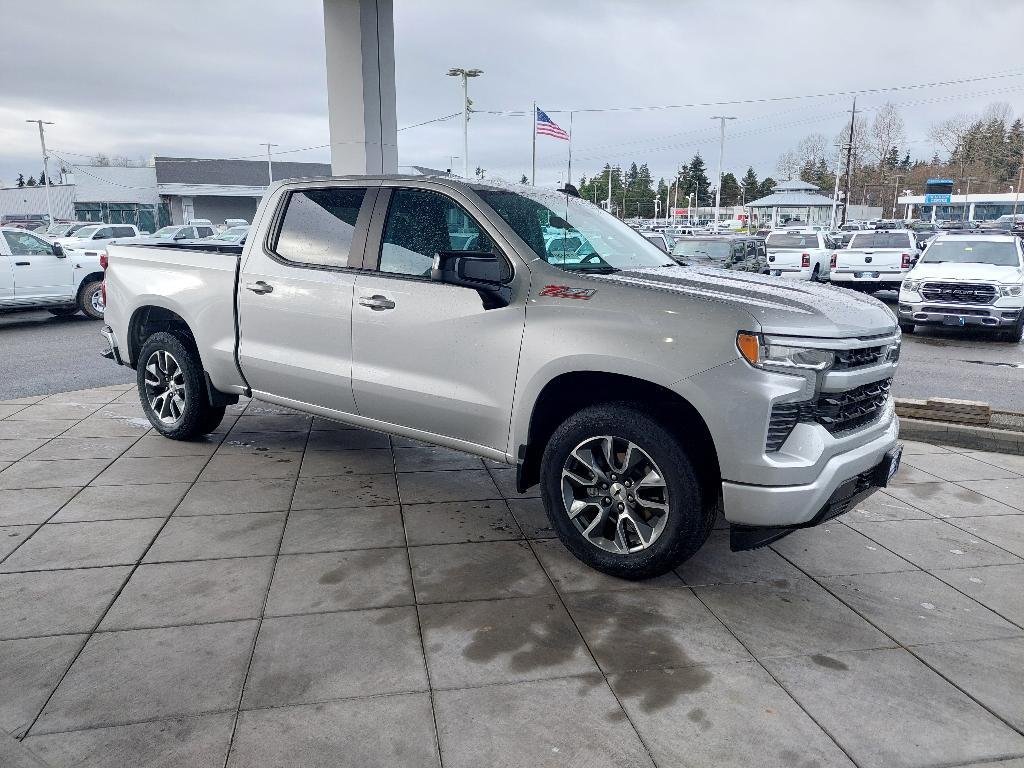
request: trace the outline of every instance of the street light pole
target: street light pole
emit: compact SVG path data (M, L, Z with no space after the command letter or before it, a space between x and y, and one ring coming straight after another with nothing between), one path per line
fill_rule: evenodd
M273 168L272 163L271 148L279 145L274 143L264 142L259 145L266 147L268 168L268 175L269 183L273 184Z
M967 182L965 195L963 219L965 223L968 221L969 211L969 203L970 185L971 181L977 180L977 177L970 176L960 179Z
M25 121L31 123L37 123L42 150L43 164L43 170L45 177L45 190L47 206L48 222L48 227L54 223L50 190L50 172L48 166L48 155L45 142L44 130L43 125L53 125L54 123L47 121L30 119Z
M721 197L721 190L723 174L725 127L726 120L733 120L737 118L731 116L713 116L711 119L720 121L720 151L718 167L718 178L715 203L715 218L713 229L717 233L719 225Z
M483 74L483 70L475 68L468 69L462 68L451 68L447 73L448 76L457 77L461 77L463 89L463 148L464 172L463 177L468 179L470 163L469 154L468 127L470 108L470 103L468 95L468 79L477 77Z

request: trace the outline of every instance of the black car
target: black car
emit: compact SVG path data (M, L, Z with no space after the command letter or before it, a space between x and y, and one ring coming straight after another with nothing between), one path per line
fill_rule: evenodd
M768 274L765 240L761 238L729 235L707 235L678 238L671 254L672 259L683 266L709 266L724 269Z

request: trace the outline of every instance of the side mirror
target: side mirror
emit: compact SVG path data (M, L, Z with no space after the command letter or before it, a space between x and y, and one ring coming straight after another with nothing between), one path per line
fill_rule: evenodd
M66 254L61 244L59 243L53 243L53 253L55 257L61 259L66 258Z
M920 255L915 255L911 260L911 267L915 266L919 261L920 259Z
M511 288L504 283L511 277L507 265L501 257L494 253L475 251L439 251L435 255L429 278L433 281L475 289L479 292L487 309L507 306L511 301Z

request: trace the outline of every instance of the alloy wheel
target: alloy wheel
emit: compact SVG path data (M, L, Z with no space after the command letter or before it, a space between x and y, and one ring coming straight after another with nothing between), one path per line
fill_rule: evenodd
M182 417L185 410L188 394L186 390L183 371L172 354L164 350L157 350L150 355L145 367L145 380L146 394L150 407L162 423L168 425L176 424Z
M650 455L635 443L620 437L605 435L588 438L574 448L563 465L561 487L565 511L576 528L591 544L614 554L629 554L641 551L653 545L663 532L669 515L669 496L664 476Z
M102 288L98 288L90 295L90 303L94 311L100 314L103 314L105 307L102 294Z

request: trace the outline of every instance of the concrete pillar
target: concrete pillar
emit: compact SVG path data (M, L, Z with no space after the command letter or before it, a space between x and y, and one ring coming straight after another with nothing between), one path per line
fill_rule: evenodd
M337 175L396 173L398 164L393 15L393 0L323 0L332 174Z

